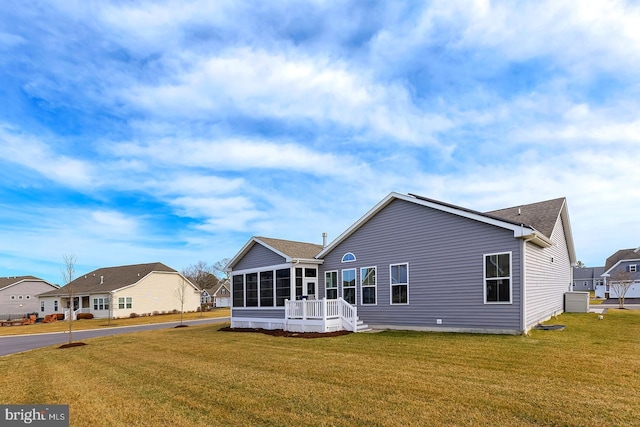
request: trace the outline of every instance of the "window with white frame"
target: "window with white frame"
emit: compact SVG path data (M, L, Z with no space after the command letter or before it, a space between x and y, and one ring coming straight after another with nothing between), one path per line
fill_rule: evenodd
M408 266L407 262L402 264L398 264L390 265L391 297L391 304L408 304L408 287L409 283Z
M512 286L511 273L511 252L504 253L488 254L484 255L484 287L485 303L511 303Z
M109 308L109 299L107 298L94 298L93 301L93 309L96 310L108 310Z
M31 296L30 295L26 295L25 298L26 299L31 299Z
M344 300L350 304L356 304L356 269L348 269L346 270L342 270L342 296Z
M354 254L350 252L348 252L344 254L341 260L341 262L351 262L356 261L356 258Z
M365 267L360 269L361 291L361 305L375 305L377 300L377 290L376 267Z
M246 307L258 307L258 273L250 273L246 275L245 279L246 295Z
M266 271L260 272L259 281L260 287L259 291L260 295L260 306L265 307L269 307L274 305L274 289L273 270Z
M40 306L41 312L44 312L45 310L45 302L43 301L41 301Z
M636 272L637 270L637 266L636 264L632 264L630 265L629 266L629 272Z
M325 274L325 295L327 299L338 299L338 271L326 271Z
M54 300L54 312L57 312L59 307L58 304L58 300Z
M132 297L119 297L118 300L118 308L121 309L131 309L132 307Z

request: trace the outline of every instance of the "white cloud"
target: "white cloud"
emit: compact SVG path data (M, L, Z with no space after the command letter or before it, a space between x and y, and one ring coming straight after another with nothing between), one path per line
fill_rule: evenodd
M409 91L401 83L379 84L365 68L350 69L345 62L321 57L311 57L299 52L275 53L247 48L228 49L217 57L185 57L182 61L190 63L189 68L178 71L173 82L154 86L142 85L126 89L120 94L121 98L160 119L177 118L202 119L240 114L250 117L294 121L310 121L317 126L326 127L336 126L357 131L364 138L376 139L385 138L412 145L438 145L437 133L450 128L452 124L445 116L420 110L412 103Z
M25 168L32 170L53 181L67 185L74 188L83 188L91 185L94 180L90 167L86 162L69 156L57 153L52 146L33 136L20 133L9 127L0 123L0 158L6 161L18 164Z

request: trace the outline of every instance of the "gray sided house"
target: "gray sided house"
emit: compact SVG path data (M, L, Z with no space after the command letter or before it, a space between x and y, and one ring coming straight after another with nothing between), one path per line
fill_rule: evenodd
M539 322L563 311L564 293L572 289L572 265L576 260L566 202L564 198L483 213L414 195L391 193L326 247L298 242L299 249L306 248L307 253L286 252L269 244L275 240L253 237L229 264L233 291L232 328L241 326L303 330L365 329L367 325L372 328L495 333L524 333Z
M626 279L632 281L625 295L626 298L640 298L640 248L634 249L622 249L615 252L614 254L607 258L602 276L604 280L604 286L596 289L596 296L618 298L615 286L611 286L612 283L622 279Z
M594 291L597 286L603 285L603 280L602 275L604 272L604 267L573 267L573 291Z
M33 276L15 276L13 277L4 277L0 278L0 317L10 315L23 315L28 313L41 312L40 304L38 299L38 295L58 288L59 287L46 281Z

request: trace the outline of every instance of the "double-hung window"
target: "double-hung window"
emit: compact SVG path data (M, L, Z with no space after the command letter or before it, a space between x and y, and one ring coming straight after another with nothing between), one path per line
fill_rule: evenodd
M338 271L326 271L325 274L325 293L327 299L338 299Z
M356 305L356 269L347 269L342 271L342 289L343 299L350 304Z
M132 307L132 297L119 297L118 302L118 308L121 309L131 309Z
M408 266L407 262L402 264L390 265L391 291L391 304L408 304L408 291L409 281Z
M511 295L512 293L511 264L511 251L504 253L500 253L484 255L484 287L485 303L512 303Z
M376 267L365 267L360 269L361 287L361 305L375 305L377 298L377 290Z

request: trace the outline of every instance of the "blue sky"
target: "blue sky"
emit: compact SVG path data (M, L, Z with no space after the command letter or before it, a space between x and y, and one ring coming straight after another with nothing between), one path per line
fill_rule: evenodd
M41 2L3 1L0 10L0 277L31 274L60 284L63 254L76 254L78 275L105 266L161 261L177 270L201 260L211 263L233 256L253 234L320 243L324 230L332 240L391 191L413 193L482 211L567 196L578 258L590 266L601 265L616 249L640 246L638 219L640 204L640 5L625 1L430 2L344 1L274 2L210 1L62 1Z

